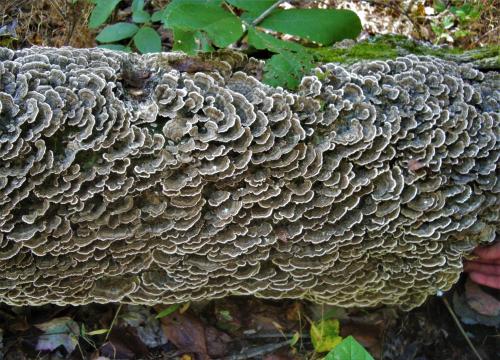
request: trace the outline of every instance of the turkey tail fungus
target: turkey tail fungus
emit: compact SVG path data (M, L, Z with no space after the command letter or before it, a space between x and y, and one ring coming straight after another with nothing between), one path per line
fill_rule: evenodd
M265 298L298 298L344 306L369 306L394 303L407 310L422 303L430 295L450 288L462 272L462 258L478 244L494 241L499 224L500 76L496 71L483 72L473 67L431 57L410 55L393 60L360 62L350 65L324 64L302 80L297 92L267 86L249 73L259 62L239 54L197 71L179 71L180 54L133 55L101 49L35 48L14 51L0 48L0 302L17 305L106 303L117 301L138 304L168 303L249 294Z

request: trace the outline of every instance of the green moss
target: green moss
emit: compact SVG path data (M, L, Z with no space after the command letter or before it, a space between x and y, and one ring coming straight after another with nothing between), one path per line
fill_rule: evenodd
M313 54L317 57L319 61L324 62L352 63L363 60L369 60L378 59L382 60L395 58L399 55L396 49L393 48L386 44L382 44L363 42L364 43L359 43L349 48L318 48L313 50Z
M491 68L492 64L500 65L500 46L491 46L467 51L459 48L454 48L440 47L423 44L403 36L395 35L382 35L363 42L357 43L351 47L343 48L322 48L310 49L319 62L335 62L349 64L364 60L386 60L410 54L435 56L440 58L462 62L488 61Z

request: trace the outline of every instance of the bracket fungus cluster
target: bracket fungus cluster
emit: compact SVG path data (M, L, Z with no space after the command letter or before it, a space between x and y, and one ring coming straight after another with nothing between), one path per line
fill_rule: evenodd
M0 48L0 301L16 305L105 303L118 301L137 304L168 303L221 297L233 294L250 294L267 298L300 298L346 306L399 305L407 309L422 303L428 295L450 288L461 272L463 255L479 243L493 241L499 228L500 78L498 72L482 72L472 67L428 57L405 56L394 60L363 62L348 66L325 64L316 69L313 76L304 77L296 93L265 85L252 75L259 72L260 62L234 54L207 69L187 71L173 65L184 56L176 53L139 56L99 49L35 48L14 51Z

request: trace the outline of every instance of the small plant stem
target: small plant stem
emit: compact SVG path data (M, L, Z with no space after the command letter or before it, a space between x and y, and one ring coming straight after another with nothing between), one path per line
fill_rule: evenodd
M251 347L243 350L238 354L233 355L223 358L225 360L243 360L250 359L262 356L266 354L271 353L282 347L289 345L289 340L281 342L262 345L263 346Z
M265 19L275 8L285 1L286 0L278 0L255 19L252 21L252 25L255 26Z
M82 360L85 360L85 357L82 349L79 343L79 342L77 338L77 346L79 350Z
M483 360L481 356L478 352L477 350L470 339L467 335L460 322L447 300L446 298L442 297L442 299L446 307L453 319L469 346L477 358L479 360Z
M122 306L122 304L120 303L113 319L110 325L109 330L106 335L105 340L106 341L107 341L114 325L117 319L117 318Z

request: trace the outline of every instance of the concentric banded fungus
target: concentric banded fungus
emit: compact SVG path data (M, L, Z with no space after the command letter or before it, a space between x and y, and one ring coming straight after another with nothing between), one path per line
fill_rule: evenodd
M409 56L392 61L372 61L345 67L328 63L315 70L315 76L305 76L297 93L269 87L244 72L248 65L255 70L257 62L234 55L215 70L193 73L181 72L168 65L172 59L183 60L180 54L137 56L97 49L83 50L36 48L16 51L0 49L0 301L13 304L76 304L117 301L139 304L166 303L220 297L232 294L249 294L269 298L302 298L348 306L398 304L408 309L422 303L428 295L449 288L460 276L462 256L480 242L493 241L499 225L500 79L497 72L483 73L473 68L428 57ZM151 73L145 81L133 83L134 73Z

